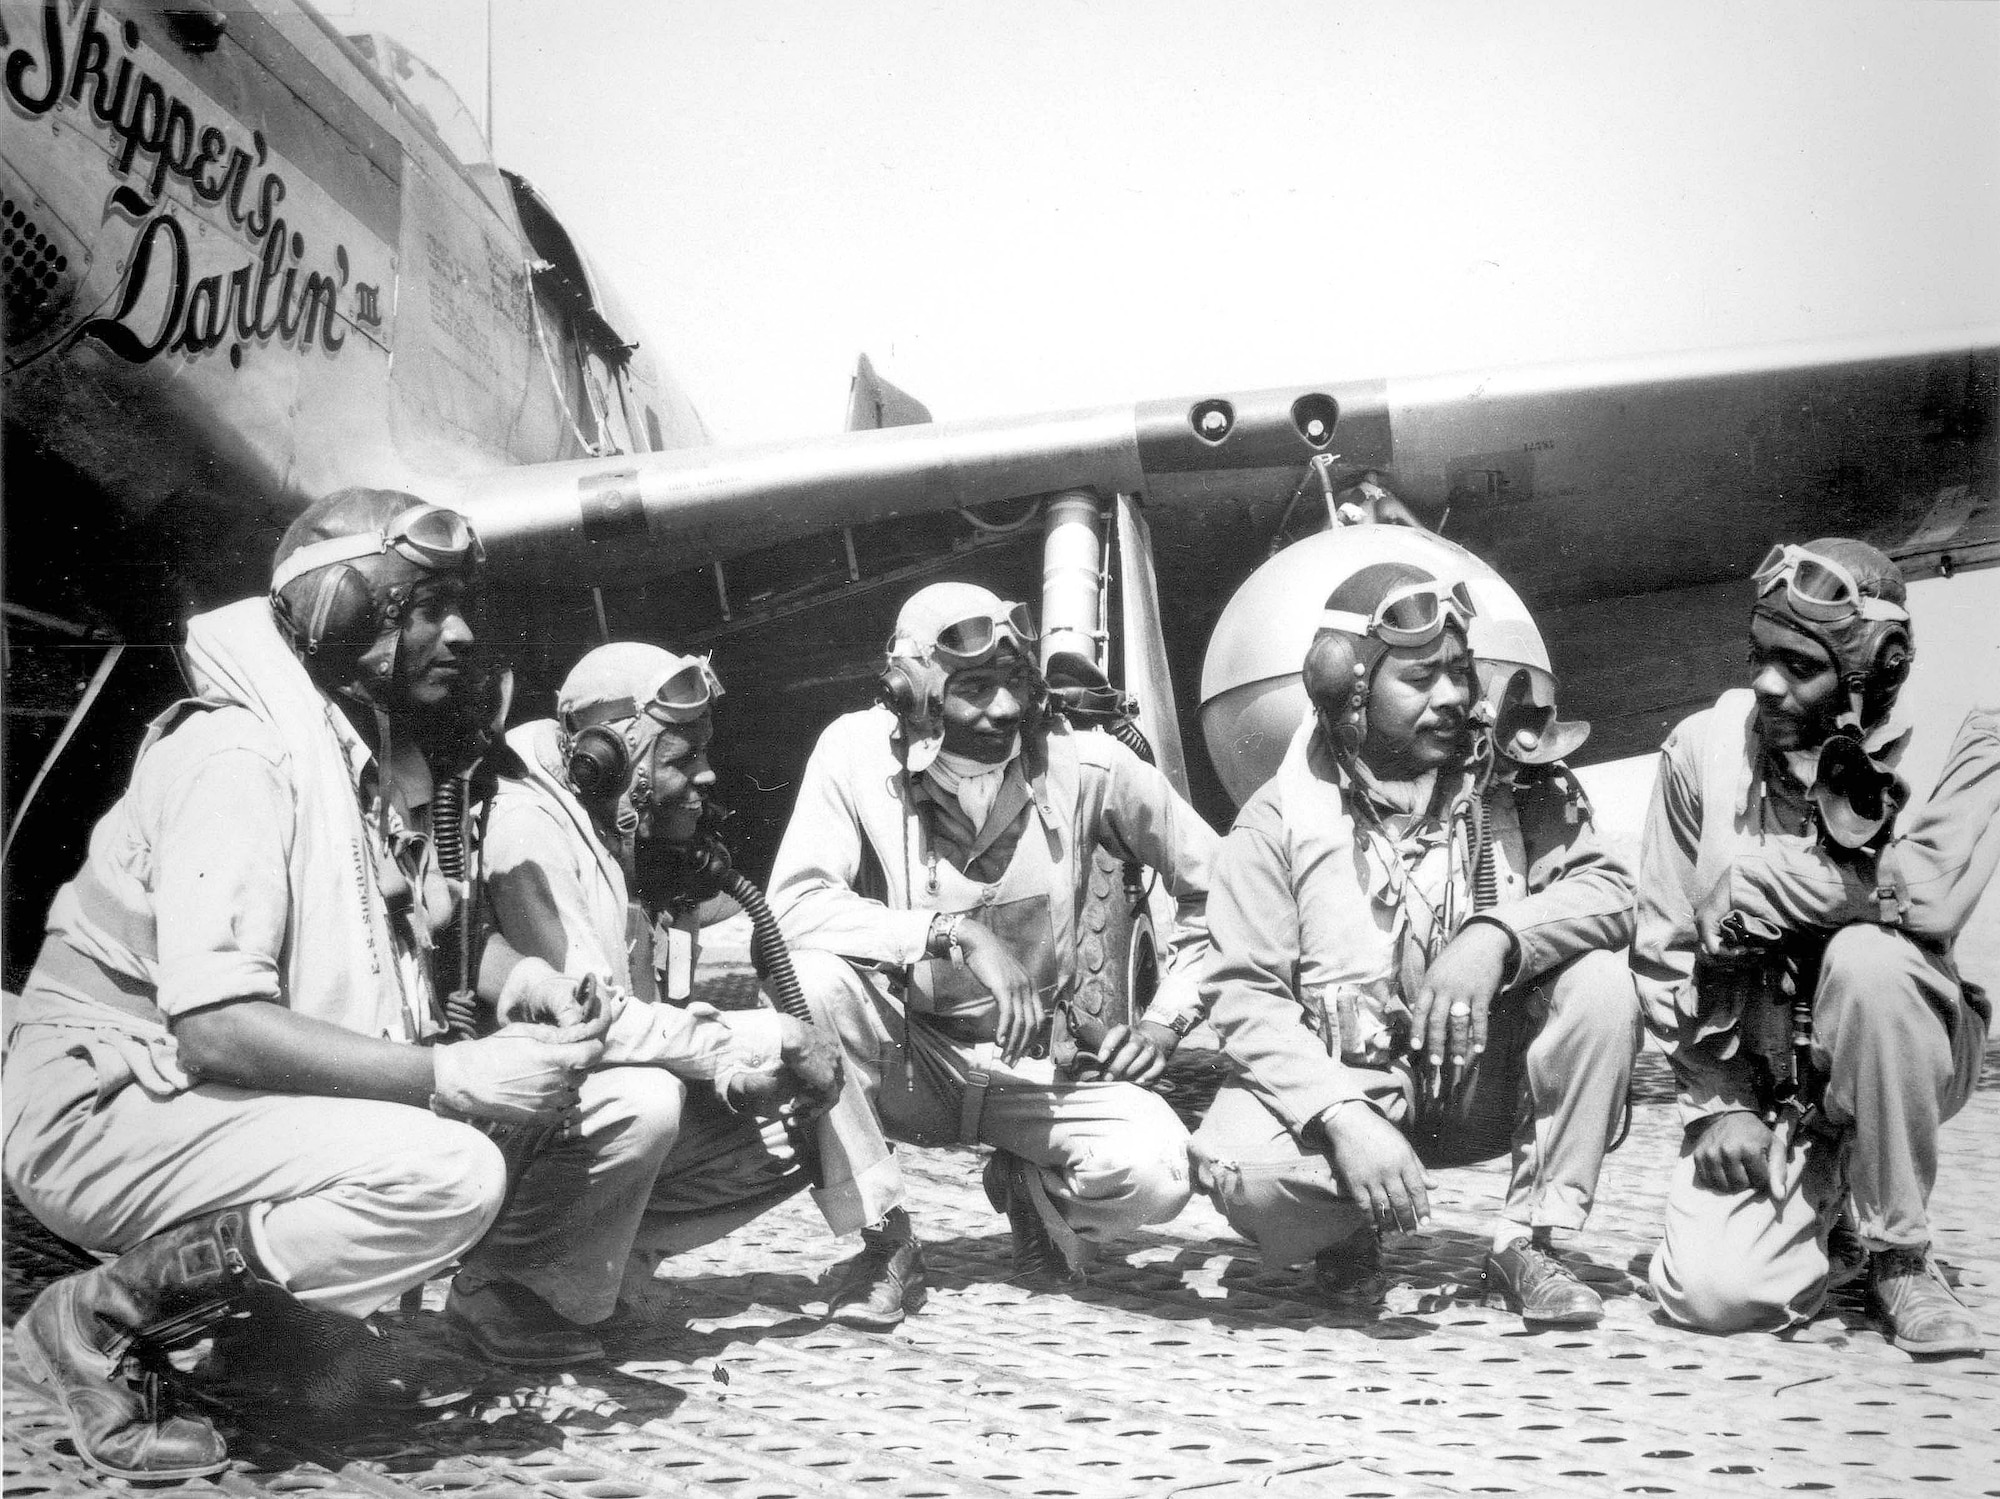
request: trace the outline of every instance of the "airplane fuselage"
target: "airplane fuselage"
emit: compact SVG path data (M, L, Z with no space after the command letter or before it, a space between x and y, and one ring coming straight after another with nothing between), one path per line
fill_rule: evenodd
M7 424L75 473L132 525L192 494L212 513L235 511L259 541L307 498L349 484L423 489L509 465L706 442L698 415L645 348L627 348L587 267L556 225L535 242L523 220L547 209L484 159L464 161L374 61L304 8L230 9L207 25L191 12L51 0L2 7L8 44L0 70L5 129L0 171L9 235Z

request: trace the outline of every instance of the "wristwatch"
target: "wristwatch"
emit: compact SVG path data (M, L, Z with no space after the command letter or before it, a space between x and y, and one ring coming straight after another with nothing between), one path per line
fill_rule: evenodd
M934 918L927 946L935 956L947 956L955 966L964 966L965 954L959 938L959 929L966 913L956 912ZM941 953L936 951L940 946L945 950Z
M1200 1016L1189 1014L1182 1014L1170 1020L1154 1022L1173 1033L1177 1042L1185 1040L1187 1034L1199 1024Z

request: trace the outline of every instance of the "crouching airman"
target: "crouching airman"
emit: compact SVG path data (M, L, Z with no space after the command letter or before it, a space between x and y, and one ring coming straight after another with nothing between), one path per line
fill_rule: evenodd
M1429 1214L1427 1167L1512 1153L1510 1181L1485 1264L1487 1300L1539 1323L1590 1323L1602 1314L1599 1297L1555 1251L1554 1235L1585 1224L1604 1155L1620 1126L1641 1028L1632 982L1615 953L1630 938L1632 886L1628 871L1595 833L1585 793L1561 764L1512 765L1475 732L1471 594L1409 563L1366 565L1331 591L1303 666L1314 713L1299 727L1275 776L1247 800L1218 857L1208 909L1214 952L1202 989L1233 1070L1192 1141L1199 1185L1273 1266L1313 1261L1327 1294L1371 1302L1381 1295L1379 1235L1423 1226Z

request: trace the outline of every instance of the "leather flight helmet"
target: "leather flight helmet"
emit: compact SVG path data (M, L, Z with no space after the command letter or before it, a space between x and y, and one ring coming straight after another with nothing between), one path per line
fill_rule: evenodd
M1407 562L1385 561L1362 567L1338 584L1326 598L1320 624L1304 661L1304 685L1335 750L1343 755L1356 755L1367 736L1367 711L1376 672L1391 646L1428 643L1449 627L1466 636L1475 610L1463 584L1444 583L1428 570Z
M660 727L688 723L705 716L724 691L706 656L681 655L654 645L637 642L613 642L593 649L577 662L556 693L556 705L568 780L586 801L622 794L631 780L639 752Z
M970 583L947 581L925 586L903 603L885 653L885 666L878 680L878 700L895 713L902 726L907 770L918 775L933 763L943 743L943 703L946 683L954 672L981 663L1010 648L1032 667L1036 665L1037 629L1026 605L1004 601L989 589Z
M1875 547L1851 538L1825 537L1805 545L1776 545L1753 574L1758 592L1754 613L1816 641L1833 661L1849 697L1848 718L1856 728L1871 729L1887 717L1913 664L1914 646L1905 581L1896 562Z
M484 559L483 547L465 517L400 491L354 488L328 495L308 506L288 527L274 555L270 595L275 622L312 672L374 702L378 690L394 679L401 635L412 596L429 580L456 574L471 582Z

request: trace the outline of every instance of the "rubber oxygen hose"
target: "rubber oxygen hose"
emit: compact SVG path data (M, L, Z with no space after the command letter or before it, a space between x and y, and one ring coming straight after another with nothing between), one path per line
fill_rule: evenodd
M726 893L738 902L753 924L751 951L753 968L766 984L776 1009L811 1027L815 1022L804 998L787 945L762 891L726 862L726 856L717 849L707 853L708 872ZM814 1188L826 1186L823 1159L811 1124L789 1117L784 1121L787 1135Z

